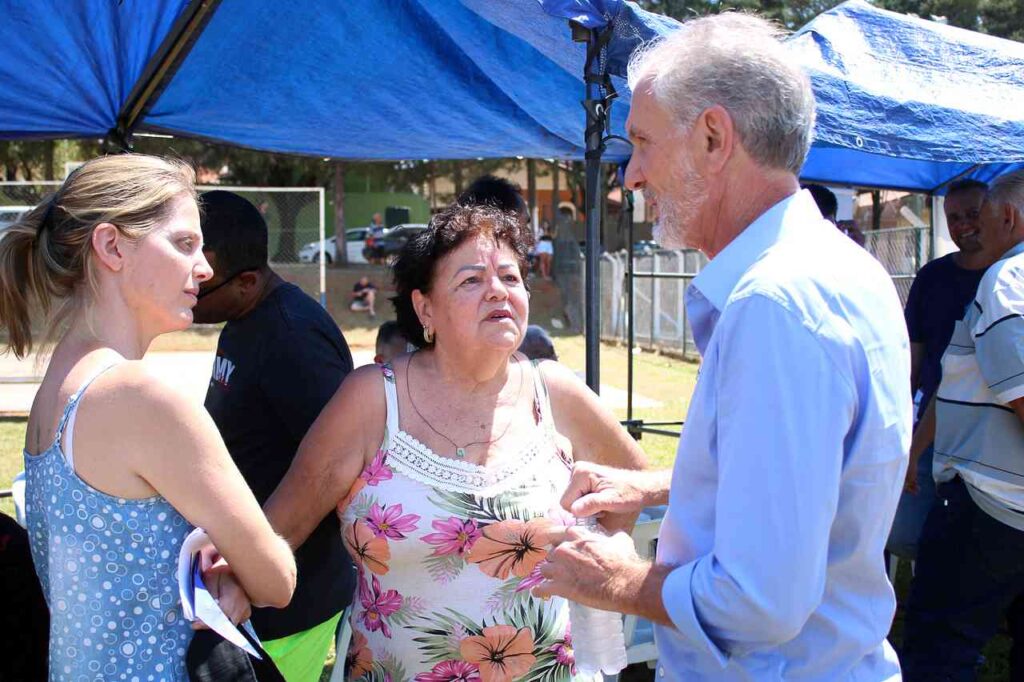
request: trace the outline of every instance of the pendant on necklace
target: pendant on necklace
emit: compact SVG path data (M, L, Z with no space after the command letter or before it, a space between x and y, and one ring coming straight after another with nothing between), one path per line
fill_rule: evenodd
M456 456L461 459L461 458L465 458L466 454L466 453L465 449L461 447L457 447L456 450Z

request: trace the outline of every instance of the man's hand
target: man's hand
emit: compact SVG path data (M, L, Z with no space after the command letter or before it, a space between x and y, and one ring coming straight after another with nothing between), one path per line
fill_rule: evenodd
M670 622L662 603L660 591L669 568L651 565L636 554L632 540L628 534L621 532L608 536L585 529L573 527L567 530L563 539L549 554L547 560L539 569L545 580L531 589L535 597L546 598L553 595L564 597L577 603L608 611L636 614L663 624Z
M575 463L569 484L561 500L562 506L578 518L592 516L602 512L622 514L637 513L646 506L667 502L668 482L667 472L652 472L618 469L584 461Z

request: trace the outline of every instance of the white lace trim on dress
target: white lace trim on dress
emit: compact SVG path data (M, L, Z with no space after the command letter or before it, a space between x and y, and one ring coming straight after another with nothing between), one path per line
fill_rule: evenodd
M518 457L493 468L440 456L407 432L400 430L392 437L387 458L388 464L397 471L424 484L444 490L484 496L491 496L515 487L527 478L540 473L536 465L539 458L546 453L545 439L539 438Z

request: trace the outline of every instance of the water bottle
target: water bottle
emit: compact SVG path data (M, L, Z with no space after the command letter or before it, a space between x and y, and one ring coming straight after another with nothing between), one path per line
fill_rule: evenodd
M593 608L570 601L569 608L575 664L579 674L592 676L598 673L615 674L625 668L627 663L623 629L623 622L621 614ZM585 528L590 532L607 535L594 517L578 518L576 524Z

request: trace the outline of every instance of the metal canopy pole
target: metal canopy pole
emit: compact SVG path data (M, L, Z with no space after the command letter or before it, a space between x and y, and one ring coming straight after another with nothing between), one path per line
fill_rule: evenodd
M611 101L616 94L604 67L603 50L612 35L611 25L601 29L590 29L570 21L574 41L587 43L587 55L584 69L585 97L583 104L586 113L585 146L586 243L585 252L585 332L586 383L596 394L600 390L600 284L599 269L602 204L605 198L601 181L601 159L604 148L604 138L609 122L608 113Z
M191 0L178 17L165 38L146 66L117 115L116 126L107 133L107 143L123 151L132 151L132 135L135 127L162 93L201 35L221 0Z
M622 185L622 210L626 211L627 233L627 261L628 265L626 277L627 303L627 421L633 421L634 358L635 337L634 314L635 308L634 277L635 263L633 199L632 192Z

